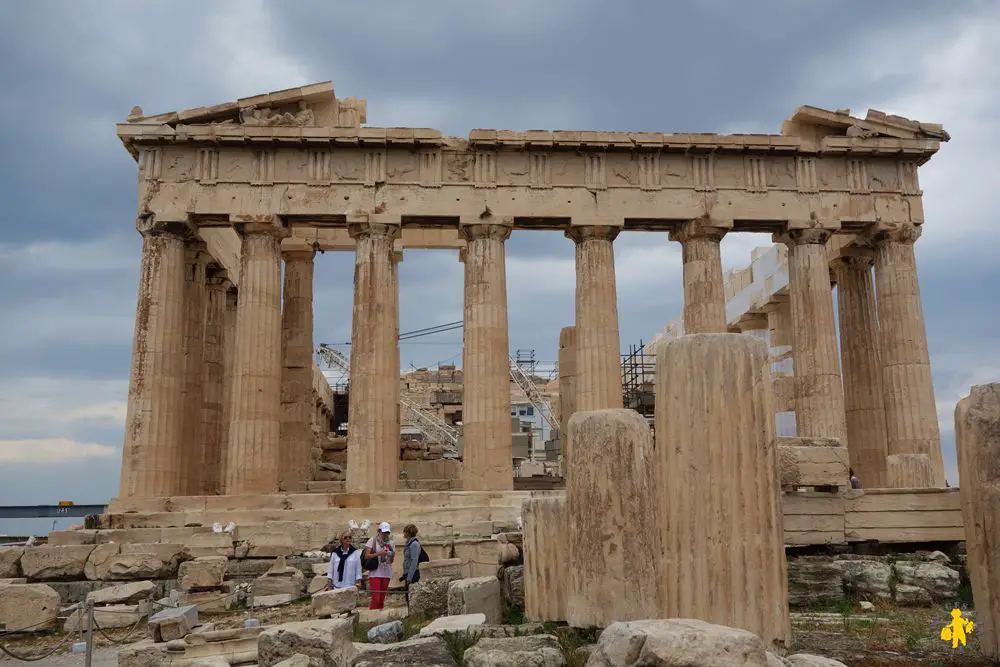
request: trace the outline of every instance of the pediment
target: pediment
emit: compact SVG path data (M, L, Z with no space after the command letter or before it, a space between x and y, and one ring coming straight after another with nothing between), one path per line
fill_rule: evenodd
M366 100L351 97L339 101L335 95L332 82L326 81L242 98L229 102L146 116L141 107L134 107L126 120L130 124L150 125L175 127L182 125L231 125L311 127L359 127L366 122Z

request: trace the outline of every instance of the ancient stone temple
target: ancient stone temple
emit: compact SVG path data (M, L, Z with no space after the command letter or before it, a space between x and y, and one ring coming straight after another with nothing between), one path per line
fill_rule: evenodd
M137 106L116 132L139 166L138 228L143 246L119 500L187 496L268 494L295 490L309 470L317 412L316 373L312 360L313 265L319 251L354 252L355 273L346 489L352 494L395 492L399 473L398 268L403 251L431 248L461 249L465 268L465 435L462 483L467 491L510 491L511 447L508 388L505 241L513 230L562 230L576 249L576 320L564 336L572 357L572 394L560 400L577 411L622 407L613 243L621 233L656 230L683 246L685 311L691 332L720 332L729 326L718 243L728 233L769 232L789 247L790 319L795 355L795 405L800 435L847 440L868 427L847 411L879 384L890 474L903 486L939 485L942 473L924 331L912 249L924 221L916 170L949 138L940 126L872 112L865 118L808 107L796 110L778 135L673 134L636 132L474 130L461 140L432 129L368 127L365 100L336 98L328 81L219 104L150 116ZM848 247L839 275L854 348L842 378L836 350L828 251ZM879 339L874 339L867 289L878 293ZM882 359L879 378L860 371L873 358ZM865 257L874 265L874 280L866 276Z

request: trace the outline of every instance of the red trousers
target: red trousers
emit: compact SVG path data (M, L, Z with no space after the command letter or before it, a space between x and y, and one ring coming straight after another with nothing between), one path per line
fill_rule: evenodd
M369 586L371 593L371 600L369 609L375 610L378 609L383 609L386 593L391 579L382 577L369 577Z

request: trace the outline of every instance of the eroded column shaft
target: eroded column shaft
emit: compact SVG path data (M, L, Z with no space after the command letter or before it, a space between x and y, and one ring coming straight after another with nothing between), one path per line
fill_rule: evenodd
M231 287L226 291L225 302L225 308L221 327L222 337L221 347L222 351L223 384L222 395L222 410L220 434L220 465L216 475L216 484L221 493L226 493L226 488L230 424L232 411L232 397L236 335L236 318L238 298L238 291L236 287Z
M224 273L217 267L209 266L206 276L204 321L204 348L202 372L202 392L201 427L202 445L199 459L201 470L199 477L201 485L199 495L214 495L222 492L220 474L223 464L224 406L226 402L224 356L224 335L228 281Z
M655 512L662 540L661 575L663 604L659 618L690 618L750 630L771 644L787 644L791 638L787 597L786 566L767 347L762 341L738 334L694 334L661 343L657 356L655 427L657 443Z
M879 337L870 259L866 257L845 257L838 260L835 266L837 280L840 333L840 345L843 373L843 382L848 448L851 466L866 488L883 488L887 485L886 468L887 446L879 345Z
M504 243L510 233L510 227L491 224L474 224L462 227L462 234L467 241L464 257L465 297L463 379L463 489L467 491L480 490L508 490L513 488L511 419L507 301Z
M207 251L202 241L189 241L186 251L184 299L185 304L184 341L184 417L183 436L184 444L183 481L182 485L185 495L198 495L202 493L206 472L203 466L204 449L203 444L204 354Z
M570 420L569 426L574 444L573 471L567 482L566 497L570 585L566 607L568 624L575 627L606 627L614 622L658 618L661 605L659 594L656 554L660 553L661 531L636 519L637 508L648 507L655 494L654 470L655 454L651 432L644 418L633 409L617 409L576 413ZM595 541L595 528L599 525L600 538Z
M943 459L928 347L913 245L921 233L914 225L904 225L894 230L876 233L873 239L877 306L881 340L882 381L889 456L904 454L923 454L928 457L931 468L931 486L943 487L945 482Z
M313 442L312 423L313 401L312 393L313 331L313 290L315 250L311 247L299 247L284 252L284 279L282 321L281 439L281 464L279 481L285 485L310 480L312 473L312 446Z
M621 408L623 404L619 331L613 242L618 232L618 228L605 226L574 226L565 234L576 242L576 348L577 352L576 409L580 411Z
M1000 551L995 547L1000 541L1000 383L973 386L969 395L958 402L955 411L955 429L963 523L965 527L968 558L968 572L976 611L975 630L983 654L990 659L1000 657L1000 641L997 634L1000 629Z
M701 220L686 223L670 233L670 240L682 243L684 298L684 334L705 333L722 333L726 331L725 295L721 260L720 243L726 230L707 225Z
M347 490L353 493L394 491L397 485L399 466L398 354L395 330L397 318L392 311L399 297L394 297L393 242L400 232L396 225L357 223L348 227L356 245L356 262L355 267L348 431Z
M577 371L576 356L576 327L563 327L560 332L558 360L559 384L560 441L563 460L563 476L567 474L569 469L571 448L568 424L569 420L576 411L576 375Z
M240 291L237 308L227 472L227 494L272 493L278 491L280 457L280 398L282 367L281 350L281 277L280 237L286 233L277 223L256 222L245 225L242 243Z
M776 431L779 436L788 437L795 437L797 433L795 410L794 369L790 300L786 296L767 304L765 308L768 321L768 338L770 349L771 369L775 408Z
M797 434L801 437L822 437L839 439L842 446L848 444L843 392L839 365L836 327L834 317L832 290L825 244L831 233L821 229L793 230L782 239L789 247L789 289L793 335L795 406Z
M539 622L549 621L560 622L566 619L567 594L572 575L567 566L567 544L565 540L552 539L554 534L565 534L568 520L566 498L561 496L526 500L522 506L523 533L525 618L530 621Z
M186 224L182 222L166 222L144 219L138 225L144 237L141 262L119 495L124 498L168 496L182 494L184 379L184 281Z

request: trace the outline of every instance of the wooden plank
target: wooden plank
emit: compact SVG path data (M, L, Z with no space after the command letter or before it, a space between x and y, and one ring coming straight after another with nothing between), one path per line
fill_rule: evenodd
M856 497L846 499L845 512L872 512L926 510L960 510L960 503L958 489L910 490L882 490L866 491Z
M914 527L889 529L881 528L866 528L846 531L847 541L865 541L876 540L883 543L922 542L945 541L965 541L965 533L964 528L951 527L927 528Z
M808 492L804 493L794 493L782 494L783 515L805 515L826 514L831 515L838 514L842 515L845 510L845 498L839 495L824 493Z
M915 527L938 528L953 527L962 528L963 524L961 512L956 510L948 511L862 512L849 512L845 514L845 526L849 529L857 529L870 528L874 529L885 528L891 529Z

